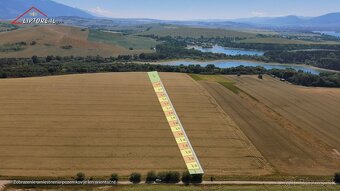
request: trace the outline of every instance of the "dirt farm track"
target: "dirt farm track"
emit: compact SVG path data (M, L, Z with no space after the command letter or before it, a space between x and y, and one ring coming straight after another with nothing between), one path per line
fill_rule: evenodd
M0 80L0 176L27 176L31 177L44 176L72 176L81 170L88 176L109 176L113 171L125 176L134 171L145 173L150 170L173 170L184 171L186 168L150 82L146 73L106 73L102 74L87 74ZM202 86L185 74L161 73L160 75L194 148L207 175L263 175L270 174L274 171L271 166L244 134L241 129L222 109Z

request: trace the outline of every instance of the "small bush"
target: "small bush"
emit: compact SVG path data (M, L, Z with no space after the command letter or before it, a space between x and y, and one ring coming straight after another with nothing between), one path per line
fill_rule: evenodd
M112 175L111 173L110 180L111 181L113 181L118 182L119 176L118 178L118 174L114 173Z
M339 184L340 182L340 173L335 173L334 180L335 183Z
M147 174L146 181L147 183L151 183L155 182L155 181L157 178L156 173L153 171L149 171Z
M202 183L203 179L203 174L195 174L191 175L191 182L195 184L197 184Z
M166 172L158 172L157 177L157 179L160 179L163 183L166 176Z
M180 180L180 173L175 171L169 171L164 173L165 175L165 176L162 181L165 183L178 183Z
M65 45L60 47L63 49L67 49L66 50L74 48L71 46L73 45Z
M22 46L27 45L27 43L22 41L21 42L17 42L14 44L19 45L24 45Z
M31 57L33 63L35 64L39 62L39 58L38 57L34 55L34 56Z
M0 73L0 78L7 78L9 76L5 73Z
M0 52L14 52L24 50L26 47L26 42L18 42L16 43L4 44L0 46Z
M84 181L85 179L85 174L81 172L80 172L76 174L76 176L75 180L78 181Z
M129 181L135 184L137 184L141 182L141 174L139 173L134 172L132 173L131 174L129 178Z
M179 172L173 171L170 171L166 172L159 172L157 175L157 179L160 179L162 182L167 183L178 183L180 180L181 176Z
M187 171L186 171L182 173L182 176L181 181L186 185L190 184L191 178L191 174Z
M202 183L203 179L203 174L191 174L187 171L182 173L182 177L181 179L184 184L187 185L191 183L195 184L199 184Z

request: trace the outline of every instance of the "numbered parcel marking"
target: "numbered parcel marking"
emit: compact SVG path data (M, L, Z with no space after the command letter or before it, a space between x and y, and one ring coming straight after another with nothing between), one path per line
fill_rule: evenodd
M161 106L163 110L172 132L177 143L185 163L190 174L203 174L204 172L194 151L187 136L181 123L175 110L159 76L157 72L148 72L148 74L152 84Z

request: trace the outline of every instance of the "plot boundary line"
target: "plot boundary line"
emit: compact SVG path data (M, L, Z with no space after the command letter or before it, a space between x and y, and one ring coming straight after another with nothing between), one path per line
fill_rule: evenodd
M148 75L152 84L154 90L156 94L166 118L167 122L168 122L177 144L181 154L183 158L187 168L190 174L204 174L203 169L196 155L187 135L181 122L174 107L160 78L158 72L148 72Z

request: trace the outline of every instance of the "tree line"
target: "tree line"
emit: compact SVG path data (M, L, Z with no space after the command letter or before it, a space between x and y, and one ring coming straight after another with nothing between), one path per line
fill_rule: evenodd
M268 60L275 62L283 63L300 64L305 64L314 66L322 68L331 69L340 71L340 51L324 50L315 50L313 51L267 51L264 56L268 58Z
M155 183L164 183L169 184L174 183L172 184L178 183L181 181L185 184L187 185L191 183L196 184L202 183L203 179L203 174L196 174L192 175L187 171L183 172L182 175L179 172L175 171L162 171L157 173L154 171L149 171L146 175L145 182L149 184ZM136 184L140 183L142 180L142 176L140 173L136 172L132 172L129 176L128 178L131 183ZM85 181L86 179L85 173L81 172L78 172L75 177L74 179L77 181ZM117 173L112 173L109 178L109 180L113 182L115 184L117 184L119 180L119 177ZM91 176L88 180L92 181L93 179ZM211 177L211 180L213 180L213 177Z
M77 57L69 56L64 57L54 56L40 57L34 56L31 58L4 58L0 59L0 78L11 78L26 77L71 74L88 73L109 72L145 72L149 71L170 72L204 74L245 75L257 74L267 74L276 76L298 85L324 87L340 87L340 73L322 73L319 75L297 71L293 69L275 69L267 70L263 67L252 67L240 66L232 68L219 68L212 65L208 65L204 67L199 65L190 65L186 66L182 65L178 66L172 65L152 64L146 63L144 64L131 62L121 61L119 57L114 57L104 58L100 56Z
M240 43L236 42L230 37L218 38L220 37L211 38L169 37L159 37L154 35L148 36L162 42L164 42L156 47L157 53L141 54L139 59L146 61L154 61L166 59L182 59L184 58L202 60L231 59L236 59L253 60L265 62L276 62L288 64L305 64L327 69L331 69L340 71L340 45L322 44L286 44L264 43ZM194 45L203 46L208 43L209 44L216 44L225 47L248 49L261 50L265 51L264 56L257 56L241 55L231 56L223 54L212 53L191 49L187 49L187 45Z

